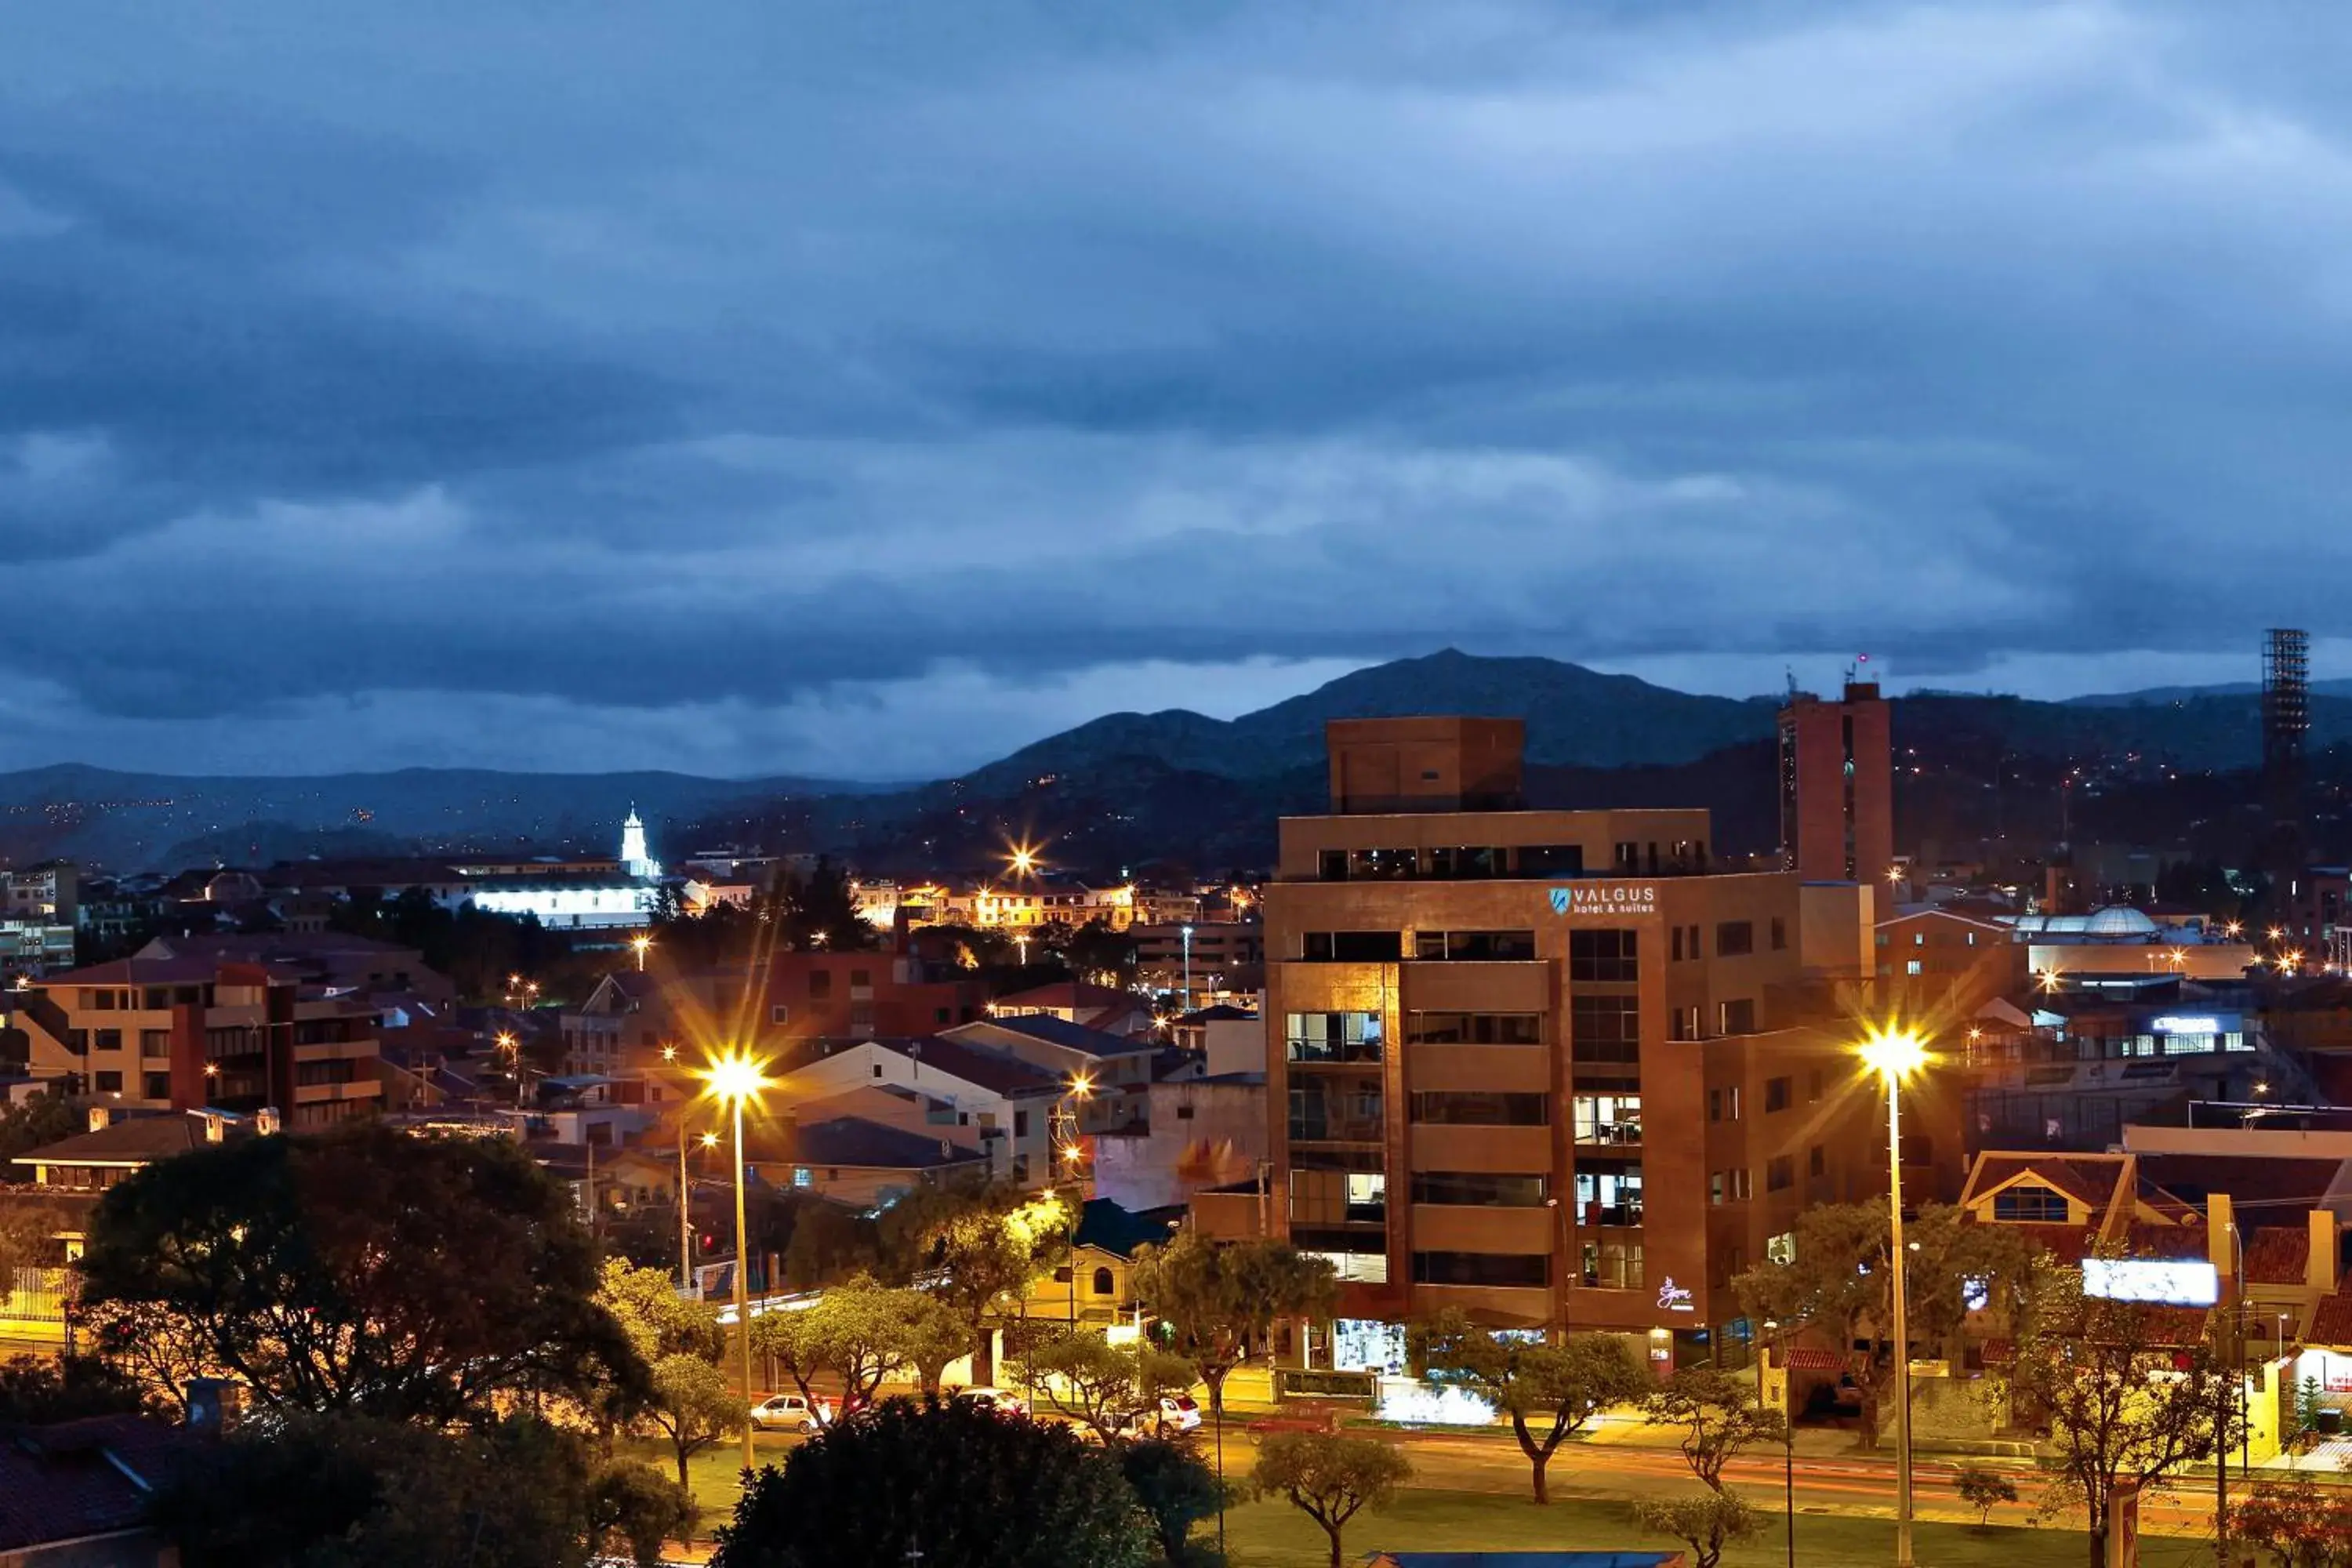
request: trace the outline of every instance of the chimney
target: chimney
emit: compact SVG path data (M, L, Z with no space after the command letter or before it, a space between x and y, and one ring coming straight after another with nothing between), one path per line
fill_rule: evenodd
M2337 1268L2340 1257L2340 1221L2333 1211L2317 1207L2308 1215L2309 1237L2305 1284L2306 1288L2321 1294L2334 1294L2337 1285Z
M88 1131L93 1132L105 1131L111 1122L111 1109L106 1104L92 1104L88 1109Z

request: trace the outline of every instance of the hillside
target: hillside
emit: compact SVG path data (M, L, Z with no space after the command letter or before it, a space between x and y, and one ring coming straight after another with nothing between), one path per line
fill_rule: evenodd
M1488 658L1449 649L1353 672L1307 693L1226 721L1181 709L1112 714L1036 742L958 778L890 789L789 777L730 782L661 772L554 775L437 769L315 777L176 777L65 766L0 775L0 854L17 861L55 854L121 868L339 851L357 843L429 849L612 853L621 816L635 803L667 856L730 841L840 853L877 872L982 866L1005 837L1054 837L1061 863L1108 873L1166 855L1207 866L1262 864L1277 814L1314 809L1322 795L1322 724L1330 718L1451 713L1523 717L1528 723L1529 795L1544 804L1706 804L1722 817L1717 838L1728 847L1763 847L1773 830L1769 753L1776 702L1694 695L1543 658ZM2077 767L2115 781L2216 773L2252 765L2260 751L2253 694L2225 688L2049 702L1939 692L1900 700L1895 744L1926 789L1947 773L1956 812L2000 774L2022 806L2028 783ZM2324 689L2313 697L2314 750L2352 741L2352 698Z

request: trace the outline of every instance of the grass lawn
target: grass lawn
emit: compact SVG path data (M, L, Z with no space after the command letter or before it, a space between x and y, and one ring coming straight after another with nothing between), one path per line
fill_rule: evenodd
M1626 1502L1568 1497L1545 1507L1498 1493L1406 1489L1394 1508L1351 1521L1344 1539L1349 1563L1375 1550L1467 1551L1680 1548L1680 1543L1638 1531ZM2079 1531L2054 1528L1972 1527L1927 1521L1916 1526L1915 1554L1922 1568L2087 1568L2088 1542ZM1285 1503L1257 1502L1235 1507L1226 1516L1231 1568L1326 1568L1327 1541L1314 1522ZM1894 1522L1889 1519L1801 1512L1797 1523L1797 1560L1801 1568L1881 1568L1893 1558ZM690 1486L702 1505L701 1535L731 1518L740 1468L740 1448L732 1441L701 1452L689 1463ZM2140 1542L2143 1568L2207 1568L2213 1557L2210 1542L2149 1535ZM1786 1550L1781 1514L1771 1513L1764 1537L1727 1550L1723 1568L1785 1568ZM672 1475L676 1463L666 1444L624 1440L620 1450ZM762 1436L757 1450L761 1463L779 1463L798 1439ZM1201 1533L1213 1542L1213 1521Z
M1681 1543L1639 1531L1623 1502L1561 1500L1546 1508L1491 1494L1410 1489L1385 1513L1359 1516L1345 1531L1346 1561L1353 1564L1374 1550L1450 1551L1682 1549ZM1983 1531L1950 1524L1921 1523L1915 1531L1915 1556L1923 1568L2087 1568L2088 1540L2073 1531L1996 1527ZM1226 1531L1232 1568L1326 1568L1328 1544L1318 1526L1286 1504L1258 1501L1228 1512ZM1801 1513L1797 1525L1797 1560L1802 1568L1880 1568L1893 1560L1893 1521ZM1727 1549L1724 1568L1780 1568L1787 1561L1781 1515L1772 1514L1764 1538ZM2211 1563L2212 1546L2184 1539L2142 1537L2140 1560L2147 1568L2181 1568Z

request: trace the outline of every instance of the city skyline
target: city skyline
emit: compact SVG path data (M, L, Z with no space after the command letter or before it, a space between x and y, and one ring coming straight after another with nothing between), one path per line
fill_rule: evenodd
M698 25L478 6L371 26L252 0L180 17L76 5L24 23L0 71L0 320L14 344L0 401L0 511L20 601L80 607L81 628L20 615L0 635L0 766L71 759L146 769L309 772L425 763L583 771L662 756L703 773L935 777L1108 710L1249 710L1360 666L1445 647L1559 657L1688 689L1768 694L1787 665L1821 685L1856 650L1907 684L2044 695L2246 679L2261 626L2310 626L2318 676L2352 673L2329 584L2343 565L2332 416L2345 356L2326 237L2343 223L2344 112L2315 65L2347 22L2315 6L2215 20L2193 7L1989 5L1581 14L1533 5L1339 13L1237 8L1156 18L717 7Z

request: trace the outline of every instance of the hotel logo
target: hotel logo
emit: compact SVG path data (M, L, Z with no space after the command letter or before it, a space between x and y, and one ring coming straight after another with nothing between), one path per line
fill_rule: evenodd
M1620 883L1592 882L1553 887L1547 891L1553 914L1571 919L1598 919L1655 915L1657 885L1650 882Z

